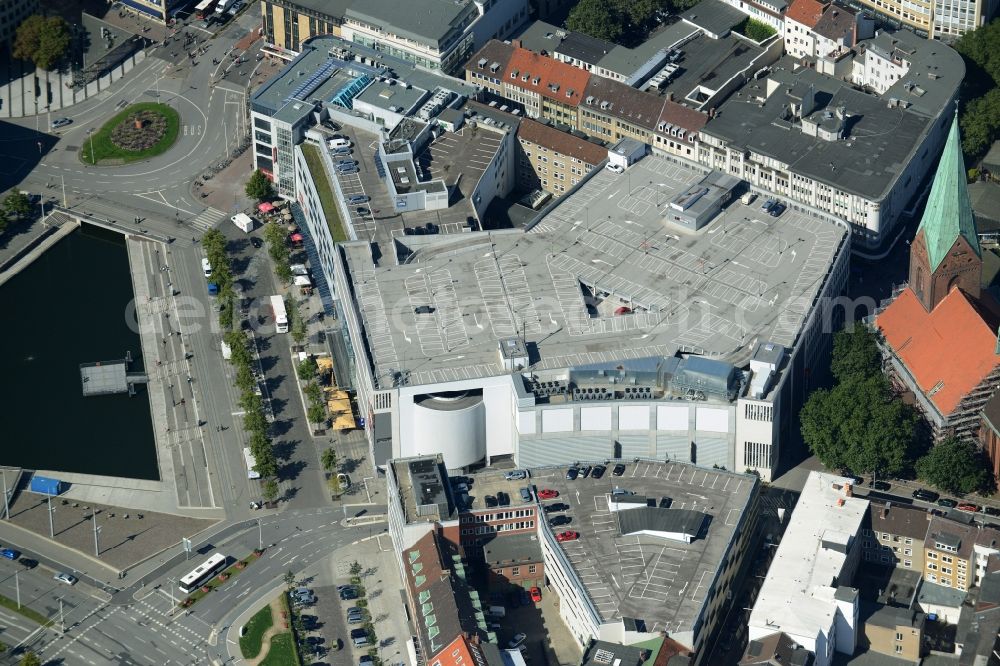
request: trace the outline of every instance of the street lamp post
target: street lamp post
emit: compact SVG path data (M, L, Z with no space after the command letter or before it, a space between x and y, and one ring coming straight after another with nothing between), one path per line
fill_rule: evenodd
M97 516L96 511L93 515L94 537L95 557L100 557L99 540L99 534L102 528L97 525Z
M9 520L9 506L8 493L6 481L6 470L4 470L2 474L3 478L4 507L5 517L6 520Z
M21 607L19 587L19 583L18 570L15 570L15 578L16 598L18 609L22 608Z
M51 494L47 495L48 501L48 509L50 528L50 538L54 538L53 512L55 511L51 504Z
M259 550L263 550L262 532L261 521L258 517L257 521L259 541Z
M90 142L90 155L92 164L96 164L96 158L94 153L93 142L93 138L94 128L90 128L87 132Z

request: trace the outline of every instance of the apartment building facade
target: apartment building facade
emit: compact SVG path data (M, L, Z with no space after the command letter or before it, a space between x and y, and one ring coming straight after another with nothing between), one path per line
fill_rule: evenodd
M23 20L36 11L38 7L38 0L4 0L0 5L0 43L12 41L17 28Z
M652 146L654 150L696 160L699 132L708 120L707 115L674 102L670 97L641 91L618 81L598 76L564 62L523 49L515 43L507 44L494 41L489 43L466 64L466 81L478 85L486 99L510 105L528 118L548 120L560 126L581 131L591 137L613 144L624 138L631 138Z
M898 567L919 572L924 572L924 550L923 545L932 515L925 510L915 507L897 504L872 502L869 506L869 521L863 530L864 539L862 549L864 561L891 567Z
M558 198L580 182L581 178L607 159L607 148L569 133L530 119L523 119L519 125L517 135L518 146L517 183L522 190L542 189Z
M797 59L811 59L828 55L856 45L858 39L870 37L874 34L874 21L867 18L861 13L828 1L814 0L794 0L785 15L785 49L788 54Z
M996 15L998 4L996 0L859 0L860 5L892 23L912 29L918 36L949 41L956 39L967 32L983 25Z
M923 544L925 553L924 577L928 582L966 592L972 587L980 584L986 573L989 556L1000 553L1000 531L976 523L964 524L941 517L933 517Z

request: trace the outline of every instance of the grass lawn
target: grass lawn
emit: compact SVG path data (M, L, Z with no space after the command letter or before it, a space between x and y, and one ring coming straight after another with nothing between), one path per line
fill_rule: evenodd
M262 647L261 643L263 635L273 624L273 619L270 606L269 604L255 614L246 625L246 634L239 639L241 652L244 658L254 658L259 655Z
M8 609L23 616L44 627L49 626L52 622L36 611L23 605L19 609L16 601L0 595L0 606Z
M299 666L300 662L293 644L292 634L289 632L273 635L270 644L270 648L265 657L260 663L260 666Z
M83 137L80 152L80 158L84 163L91 164L106 162L120 164L149 158L161 154L173 145L177 137L180 126L180 117L176 110L165 104L150 102L143 102L129 106L108 121L90 137ZM155 111L163 115L167 121L166 131L159 142L147 149L139 151L131 151L120 148L111 141L111 131L131 114L143 110ZM91 155L91 146L93 146L93 155Z
M319 148L311 144L303 143L301 147L313 180L318 195L334 242L344 242L347 238L325 170L323 166Z

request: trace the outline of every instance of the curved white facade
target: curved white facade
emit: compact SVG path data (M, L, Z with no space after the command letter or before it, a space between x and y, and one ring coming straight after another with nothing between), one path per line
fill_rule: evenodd
M463 395L430 396L413 403L413 455L442 454L447 469L456 469L468 466L483 460L486 455L486 407L482 395L478 394Z

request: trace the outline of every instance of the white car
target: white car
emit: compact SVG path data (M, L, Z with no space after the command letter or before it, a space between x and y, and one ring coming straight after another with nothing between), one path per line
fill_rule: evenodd
M53 576L53 579L57 581L70 586L74 585L79 581L76 577L70 574L63 572L59 572Z
M617 164L608 163L605 168L609 171L613 172L617 174L621 174L624 173L625 168Z

